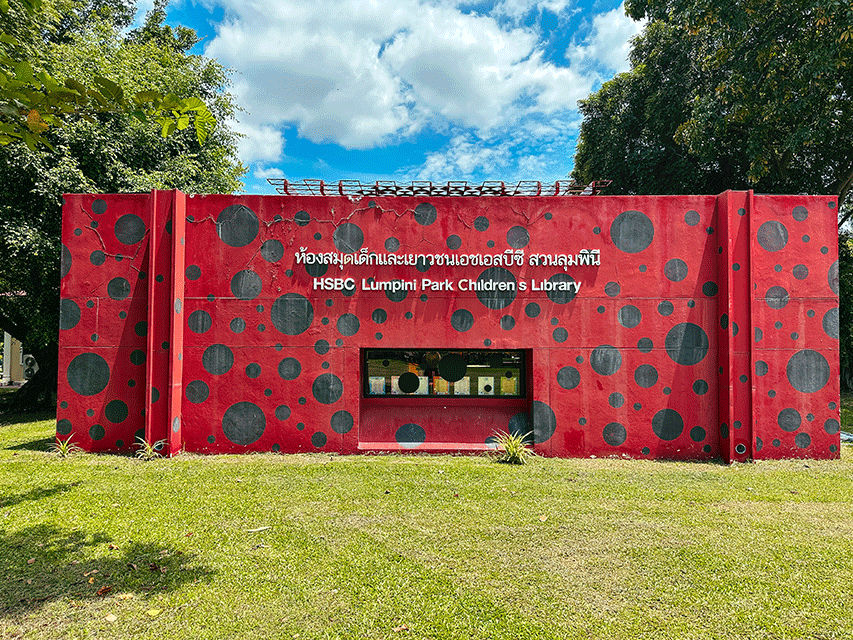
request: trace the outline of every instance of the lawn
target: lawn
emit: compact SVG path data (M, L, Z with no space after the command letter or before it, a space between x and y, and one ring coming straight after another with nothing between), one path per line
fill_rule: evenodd
M0 429L0 638L460 638L556 638L704 638L853 638L853 448L845 446L840 462L792 461L735 465L614 460L538 459L523 468L496 464L485 457L278 455L190 457L148 462L117 456L79 455L63 460L47 452L54 423L48 418L35 422L13 422Z

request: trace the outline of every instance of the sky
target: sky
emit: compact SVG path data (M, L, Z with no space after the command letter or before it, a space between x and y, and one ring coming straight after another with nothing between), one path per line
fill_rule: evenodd
M581 118L576 103L617 73L626 70L630 40L643 26L625 16L623 5L613 0L174 0L167 9L167 23L193 27L203 39L192 52L213 57L232 71L230 90L241 109L231 126L242 135L238 154L248 170L244 179L248 193L274 193L266 178L288 179L432 181L535 180L550 182L569 177ZM151 0L140 1L138 21Z

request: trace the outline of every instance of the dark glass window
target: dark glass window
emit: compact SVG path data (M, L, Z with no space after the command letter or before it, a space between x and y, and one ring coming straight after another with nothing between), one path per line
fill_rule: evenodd
M493 350L411 350L370 349L364 351L364 396L371 397L425 396L430 397L495 397L518 398L527 395L524 377L525 363L524 352L520 350L505 351Z

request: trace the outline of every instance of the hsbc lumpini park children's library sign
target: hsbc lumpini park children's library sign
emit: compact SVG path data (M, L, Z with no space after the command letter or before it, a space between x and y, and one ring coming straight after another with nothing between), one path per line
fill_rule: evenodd
M63 213L58 413L57 435L91 451L127 451L139 436L151 442L166 439L166 452L327 451L345 453L393 451L488 451L495 431L529 433L539 455L688 459L837 458L839 454L839 349L836 199L824 196L781 196L729 191L716 196L643 196L555 195L448 195L449 189L348 190L342 182L315 195L186 195L177 191L108 195L66 195Z

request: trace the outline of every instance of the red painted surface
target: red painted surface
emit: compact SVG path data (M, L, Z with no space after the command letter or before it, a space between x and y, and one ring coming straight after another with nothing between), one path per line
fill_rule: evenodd
M537 453L554 456L624 455L634 457L736 460L791 457L836 458L839 454L836 199L816 196L764 196L732 191L717 196L431 197L188 196L160 191L134 195L67 195L64 209L58 434L91 451L128 450L137 436L167 440L169 452L318 451L477 451L491 433L524 423L535 432ZM452 349L524 349L528 355L527 398L362 398L362 351L367 348ZM323 291L312 289L313 276L442 281L478 280L489 267L433 265L423 272L414 266L306 266L295 259L302 246L310 252L425 254L502 254L509 248L524 251L524 264L503 267L516 282L541 282L565 273L582 286L572 300L530 289L488 302L472 292L416 291L395 302L382 291ZM600 250L601 266L542 266L529 264L531 254L576 254L583 249Z

